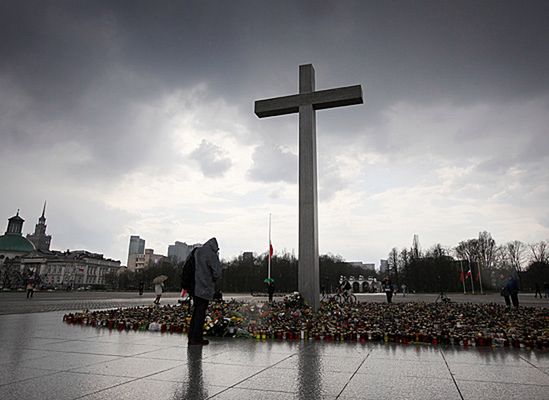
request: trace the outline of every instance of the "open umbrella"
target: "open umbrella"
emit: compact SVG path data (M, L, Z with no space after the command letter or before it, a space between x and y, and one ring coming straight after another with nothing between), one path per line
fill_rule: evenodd
M165 275L159 275L153 279L153 283L156 284L162 283L169 278Z

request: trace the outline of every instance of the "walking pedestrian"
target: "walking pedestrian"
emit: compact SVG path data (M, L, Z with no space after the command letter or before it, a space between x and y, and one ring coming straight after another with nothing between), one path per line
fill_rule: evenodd
M388 277L386 277L383 282L384 282L384 289L387 299L387 303L392 303L392 298L394 289L390 278Z
M536 299L539 293L539 297L541 300L542 296L539 283L537 281L535 284L535 297Z
M158 305L160 303L160 299L161 299L164 287L164 284L162 283L156 283L155 286L155 292L156 298L153 303Z
M196 249L195 254L195 284L193 298L193 310L189 328L188 345L207 345L210 341L203 339L203 328L207 309L209 302L213 300L215 289L215 284L221 277L222 272L218 254L219 248L216 238L211 238L202 246Z
M506 304L507 309L509 310L511 309L511 305L509 289L508 290L507 282L502 288L500 292L500 295L503 296Z
M34 279L32 274L28 276L26 288L27 292L27 299L32 298L34 293Z
M545 281L543 285L544 290L545 294L545 298L549 298L549 282Z
M512 276L510 279L511 284L510 285L510 296L514 307L517 308L519 307L519 300L518 296L519 288L518 279L517 281L516 277Z

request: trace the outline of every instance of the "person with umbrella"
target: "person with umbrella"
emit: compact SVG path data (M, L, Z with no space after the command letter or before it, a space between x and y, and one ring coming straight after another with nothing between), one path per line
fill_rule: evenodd
M160 302L161 297L163 292L164 285L164 281L168 278L166 275L159 275L153 279L153 282L155 286L155 292L156 298L153 303L158 305Z

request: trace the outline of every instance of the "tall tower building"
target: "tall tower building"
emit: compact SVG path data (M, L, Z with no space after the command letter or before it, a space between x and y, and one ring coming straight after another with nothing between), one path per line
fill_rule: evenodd
M145 240L140 238L139 236L131 235L130 238L128 256L127 267L132 270L136 268L136 259L139 258L135 255L141 255L145 254Z
M45 201L42 214L38 221L38 224L35 225L35 232L26 236L34 245L37 250L46 251L50 251L51 235L46 235L46 219L45 215L46 203Z

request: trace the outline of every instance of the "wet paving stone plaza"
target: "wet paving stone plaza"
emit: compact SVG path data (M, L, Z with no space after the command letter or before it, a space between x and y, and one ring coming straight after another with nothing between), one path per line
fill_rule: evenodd
M263 340L231 338L210 338L210 346L188 348L186 334L99 329L81 325L63 323L64 310L0 315L0 399L314 399L549 399L549 353L539 350L506 348L387 344L381 343ZM120 300L136 306L140 301L129 298ZM417 296L408 299L426 301L431 298ZM70 304L65 307L60 299L60 308L70 310ZM18 300L13 297L0 297L0 301L7 299ZM502 301L485 297L482 301ZM175 303L176 298L169 298L166 303ZM380 297L370 297L373 302ZM144 304L150 299L140 299Z

